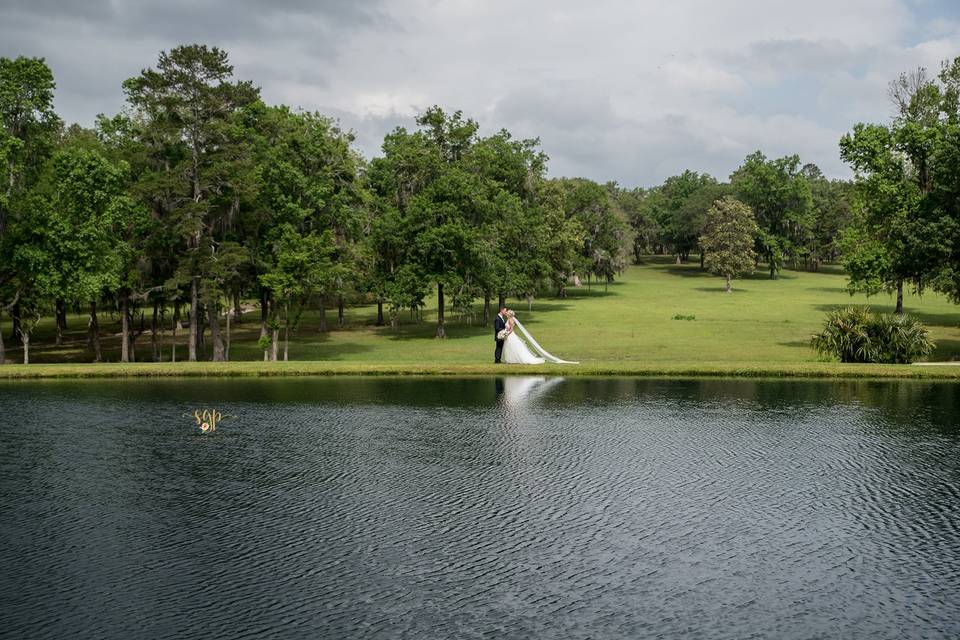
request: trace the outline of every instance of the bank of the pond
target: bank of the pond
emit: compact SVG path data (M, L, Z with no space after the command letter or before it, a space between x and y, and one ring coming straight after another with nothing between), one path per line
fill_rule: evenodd
M960 379L960 364L953 366L926 366L824 363L633 363L585 363L578 365L519 366L484 364L400 363L381 364L311 361L273 362L245 362L219 363L203 362L153 363L50 364L8 365L0 366L0 379L111 378L138 377L261 377L284 376L473 376L516 375L609 376L687 377L840 378L933 379Z

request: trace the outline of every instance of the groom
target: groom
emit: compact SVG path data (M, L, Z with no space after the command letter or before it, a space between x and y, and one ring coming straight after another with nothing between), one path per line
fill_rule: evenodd
M500 340L497 336L502 330L506 328L507 320L506 321L508 308L502 307L499 312L494 321L495 351L495 363L497 364L501 363L501 358L504 344L504 340Z

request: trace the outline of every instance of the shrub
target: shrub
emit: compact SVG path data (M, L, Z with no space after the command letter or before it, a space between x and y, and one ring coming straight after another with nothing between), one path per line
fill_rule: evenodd
M269 349L272 343L272 338L268 335L262 335L258 340L257 344L259 349L265 351Z
M691 321L696 320L696 316L694 315L689 315L677 314L672 317L673 320L684 320Z
M928 331L920 322L906 315L875 313L864 307L849 307L828 313L823 331L813 336L811 345L820 354L837 358L846 363L890 363L905 364L929 355L935 346L928 336Z

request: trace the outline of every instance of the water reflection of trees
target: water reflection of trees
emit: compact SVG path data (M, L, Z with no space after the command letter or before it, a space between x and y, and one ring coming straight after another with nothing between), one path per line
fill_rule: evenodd
M960 385L952 382L937 382L902 380L692 379L612 378L568 378L561 393L550 394L544 401L554 406L599 405L644 402L668 403L674 406L740 406L757 410L781 410L838 405L856 405L877 410L907 430L922 422L927 429L931 424L944 431L955 432L960 429Z
M174 399L189 406L215 404L223 407L235 402L261 404L381 405L480 408L503 404L504 397L513 402L529 395L548 406L592 406L644 401L669 403L673 406L751 406L759 410L789 409L794 407L855 404L884 412L909 428L920 420L954 432L960 427L960 387L957 383L904 380L702 379L608 378L567 378L562 386L545 387L553 378L520 376L490 378L382 377L305 378L124 381L122 388L113 381L83 381L79 383L57 383L58 395L74 396L107 409L115 405L119 396L126 401L149 403Z

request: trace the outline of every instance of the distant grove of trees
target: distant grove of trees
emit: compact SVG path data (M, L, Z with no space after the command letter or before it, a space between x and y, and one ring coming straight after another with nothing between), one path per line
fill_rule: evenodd
M765 263L772 279L785 266L816 271L823 262L837 262L841 254L837 235L849 226L853 220L854 190L851 182L826 179L815 164L802 164L797 155L770 160L759 151L748 156L724 184L707 174L690 171L666 179L663 184L647 190L620 191L619 198L634 231L632 252L635 261L640 263L644 254L674 254L679 262L686 262L694 252L703 267L705 256L703 244L700 240L705 228L708 213L715 202L729 196L749 206L758 224L754 245L756 264Z
M396 323L402 310L418 313L428 296L438 296L436 337L445 337L448 312L469 317L481 299L484 324L508 295L531 300L549 291L560 297L576 278L607 283L650 252L706 261L704 234L714 202L726 198L741 218L752 212L753 247L730 242L774 277L783 266L816 270L822 262L845 261L853 287L870 292L932 286L959 299L960 141L957 90L960 62L946 67L936 83L919 71L895 82L900 114L891 126L859 125L841 143L843 157L857 172L854 182L830 180L794 155L774 160L755 152L724 182L689 170L650 189L629 189L579 178L546 178L547 157L536 139L516 139L506 130L482 137L475 120L434 106L418 115L414 129L397 128L384 138L381 156L366 161L353 147L353 136L320 114L265 104L253 83L235 80L226 51L192 44L161 53L156 65L123 83L127 105L117 116L100 115L93 129L64 125L53 108L54 75L41 58L0 59L0 363L5 362L4 338L20 340L27 363L31 336L41 317L54 314L60 343L69 310L86 310L91 359L101 361L99 314L104 308L121 317L121 361L137 359L137 339L149 332L148 359L229 360L232 323L240 319L242 300L258 299L263 359L288 358L290 333L307 307L319 309L321 330L328 330L334 308L340 325L346 303L377 303L377 324ZM160 334L186 330L187 353L162 353ZM729 254L711 263L718 274L740 273L744 255Z
M840 140L841 157L855 172L853 181L828 180L814 164L802 164L797 155L768 160L760 151L749 155L724 184L708 175L687 171L647 190L617 191L614 197L630 222L633 233L633 258L638 263L646 253L673 253L679 262L688 260L691 252L698 252L702 267L705 259L703 236L710 207L720 198L731 195L751 208L758 226L753 245L757 263L764 262L772 279L784 265L816 271L822 263L840 261L848 275L850 292L896 293L896 313L902 314L904 286L919 292L931 287L960 304L960 58L943 63L940 73L934 79L922 68L901 75L890 84L889 93L895 114L891 124L858 124Z

